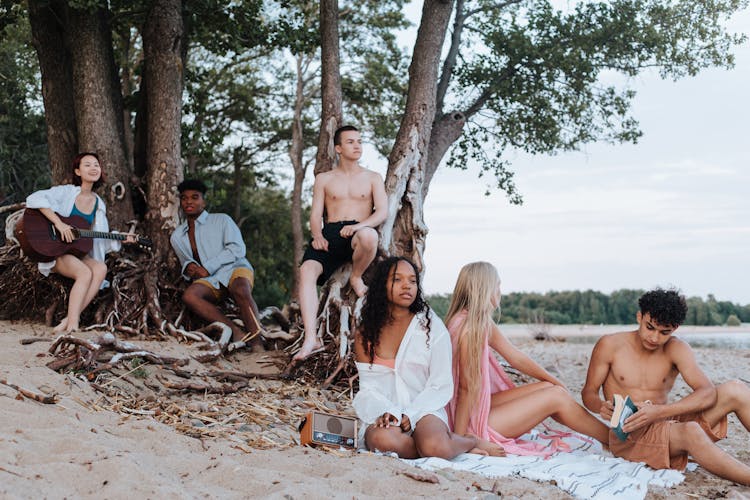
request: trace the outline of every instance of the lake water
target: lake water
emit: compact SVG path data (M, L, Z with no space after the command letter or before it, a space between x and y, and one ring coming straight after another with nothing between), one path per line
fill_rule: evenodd
M750 331L746 332L733 332L729 333L723 332L690 333L681 335L677 334L675 336L680 338L693 347L700 348L746 349L750 349ZM599 335L583 335L581 336L567 336L566 341L570 343L593 344L598 340Z

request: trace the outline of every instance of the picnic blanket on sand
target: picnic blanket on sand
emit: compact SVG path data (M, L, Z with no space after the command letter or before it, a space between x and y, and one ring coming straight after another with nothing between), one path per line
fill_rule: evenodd
M609 498L642 500L645 496L649 486L671 487L684 481L684 474L675 470L654 470L642 463L637 463L614 457L608 452L603 450L600 443L587 441L573 433L562 440L571 447L571 452L558 452L549 457L509 455L505 457L489 457L472 454L462 454L450 461L433 457L408 460L403 461L419 468L430 470L436 470L448 468L473 472L488 477L505 477L514 475L541 482L554 481L557 486L576 498L595 499L605 499ZM535 433L524 435L523 439L542 442L543 434Z

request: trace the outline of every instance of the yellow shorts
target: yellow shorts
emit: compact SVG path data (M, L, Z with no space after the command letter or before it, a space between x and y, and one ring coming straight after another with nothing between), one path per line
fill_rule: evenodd
M254 271L251 269L243 267L234 269L230 278L228 285L231 286L233 281L238 278L246 278L250 283L251 288L254 287ZM227 288L220 284L219 288L215 288L210 282L204 279L199 279L194 281L194 283L198 283L209 288L212 292L216 300L219 301L226 298Z

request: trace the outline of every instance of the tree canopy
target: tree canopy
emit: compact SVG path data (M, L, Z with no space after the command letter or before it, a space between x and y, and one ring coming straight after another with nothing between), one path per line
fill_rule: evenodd
M2 1L0 21L0 176L4 204L20 201L31 191L61 180L70 150L85 147L104 148L113 179L125 187L124 197L110 199L117 207L115 218L154 216L149 231L168 232L177 207L165 203L174 196L174 182L186 175L201 177L212 185L215 208L229 212L238 222L255 227L253 210L272 218L273 227L290 229L289 220L301 221L309 195L304 188L306 167L315 157L323 98L320 82L324 56L319 3L303 0L172 1L32 0L25 3ZM343 118L358 125L383 156L388 156L392 217L381 231L389 242L386 251L409 254L419 262L427 232L420 212L434 172L442 164L463 168L475 161L515 203L523 198L514 183L510 153L553 154L595 141L636 142L643 133L630 109L635 95L629 80L646 70L673 79L694 75L706 66L732 67L732 48L746 39L725 29L727 18L747 5L747 0L620 0L604 2L573 2L562 8L548 0L483 0L425 1L414 50L398 47L398 32L409 28L402 0L353 2L342 0L336 4ZM248 229L248 247L254 260L265 259L260 248L277 248L276 261L263 262L278 274L263 292L274 302L288 300L294 262L304 237L304 223L293 222L293 245L273 234ZM170 113L177 140L153 137L165 114L147 106L166 96L179 107ZM175 12L180 33L165 41L162 12ZM174 63L147 67L157 54ZM104 68L89 82L87 68ZM155 152L168 150L171 157L159 160ZM170 176L160 178L160 164Z

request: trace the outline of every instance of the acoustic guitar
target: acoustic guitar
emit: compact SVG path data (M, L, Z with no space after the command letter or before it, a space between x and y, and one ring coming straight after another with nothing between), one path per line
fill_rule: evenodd
M15 228L14 233L25 255L34 262L49 262L55 260L58 256L69 254L82 258L92 250L94 238L110 239L123 241L127 239L127 234L103 232L90 230L87 221L79 216L64 217L57 214L63 222L73 227L74 239L70 244L64 241L54 225L39 210L27 208ZM136 236L138 245L144 248L150 248L152 244L151 240L147 238Z

